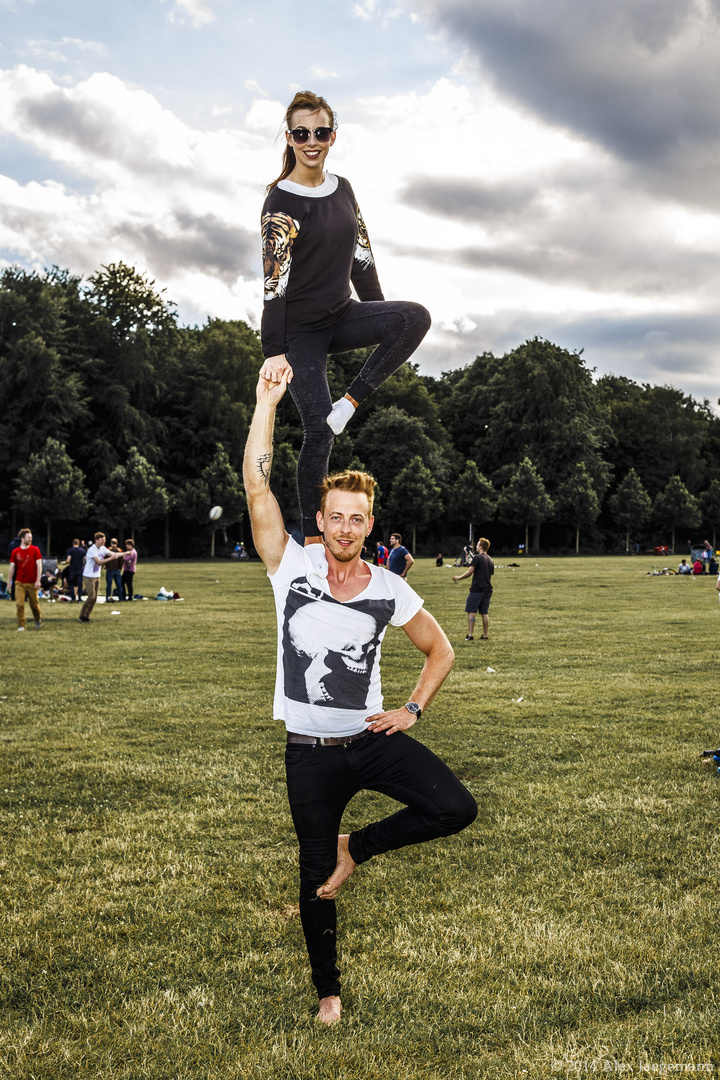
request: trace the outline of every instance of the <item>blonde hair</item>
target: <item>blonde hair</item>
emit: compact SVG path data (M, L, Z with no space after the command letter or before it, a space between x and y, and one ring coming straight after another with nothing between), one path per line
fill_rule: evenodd
M485 538L480 538L478 541L478 545L482 548L484 552L488 552L490 545L490 541Z
M285 118L286 129L291 130L293 112L300 110L316 111L324 110L329 118L329 126L334 129L336 125L336 116L325 99L311 91L297 91L286 111ZM286 141L281 174L267 186L266 193L270 192L279 182L287 178L292 172L295 167L296 161L295 151L290 143Z
M325 513L326 499L331 490L339 490L357 493L362 493L367 496L369 505L369 515L372 515L376 484L374 478L367 473L354 470L347 470L327 476L320 486L321 502L321 513Z

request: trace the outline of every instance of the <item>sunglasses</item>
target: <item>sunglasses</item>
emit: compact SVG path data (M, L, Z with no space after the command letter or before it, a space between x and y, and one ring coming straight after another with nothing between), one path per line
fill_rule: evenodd
M308 128L300 127L295 129L289 130L294 142L299 145L304 145L309 139L311 132ZM316 141L322 144L330 141L334 128L324 126L313 129L312 134L314 134Z

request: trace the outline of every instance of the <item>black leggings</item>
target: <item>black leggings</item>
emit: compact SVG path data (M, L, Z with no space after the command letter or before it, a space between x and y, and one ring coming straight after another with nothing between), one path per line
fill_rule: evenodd
M326 421L332 405L327 379L327 356L373 345L377 346L347 391L358 403L362 402L405 362L419 346L430 326L430 315L423 306L410 302L380 301L362 302L353 301L336 325L325 330L287 336L286 356L293 370L293 378L289 385L303 424L304 437L298 463L297 478L298 498L304 536L319 536L316 514L320 507L319 486L327 475L329 458L334 436Z
M343 813L350 799L361 790L379 791L405 804L402 810L350 834L349 851L356 864L387 851L457 833L470 824L478 814L475 800L445 763L420 742L404 733L369 733L356 742L335 748L288 743L285 755L288 797L300 848L300 914L312 970L312 976L319 998L340 993L336 943L336 901L317 898L316 891L334 871L337 857L337 839Z

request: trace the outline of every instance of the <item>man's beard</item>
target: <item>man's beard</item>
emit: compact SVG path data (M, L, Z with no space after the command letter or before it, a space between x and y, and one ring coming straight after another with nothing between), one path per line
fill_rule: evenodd
M326 540L326 544L334 558L339 562L349 562L356 556L362 545L355 544L352 548L345 548L338 546L336 550L334 542L332 546Z

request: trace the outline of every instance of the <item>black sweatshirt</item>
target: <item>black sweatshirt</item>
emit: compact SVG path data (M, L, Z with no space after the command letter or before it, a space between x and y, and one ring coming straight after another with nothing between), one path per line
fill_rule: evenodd
M350 184L346 179L327 173L325 181L319 188L303 188L284 180L270 191L263 206L262 229L265 289L261 331L262 349L265 357L285 354L287 334L325 329L338 321L351 301L351 281L361 302L383 300L367 232Z

